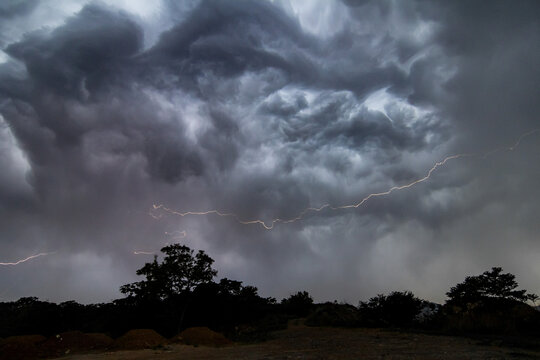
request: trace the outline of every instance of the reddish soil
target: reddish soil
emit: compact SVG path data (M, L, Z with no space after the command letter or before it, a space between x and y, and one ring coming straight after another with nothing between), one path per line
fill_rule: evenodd
M39 346L46 354L53 354L62 355L74 352L87 352L93 350L104 350L110 347L113 342L111 338L103 334L95 333L86 334L79 331L71 331L69 332L65 332L49 338Z
M115 340L111 348L116 350L156 348L156 347L165 345L168 341L163 337L153 330L149 329L137 329L129 331L125 334Z
M66 332L47 338L40 335L13 336L0 341L0 360L21 360L43 358L49 358L69 354L75 352L104 351L110 347L113 342L111 338L103 334L86 334L79 331Z
M47 340L46 338L40 335L25 335L23 336L12 336L0 341L0 359L20 360L36 358L40 353L40 345Z
M481 345L478 340L473 340L468 338L396 332L376 329L354 329L309 327L301 326L292 326L287 330L276 332L273 339L262 343L245 345L239 344L221 348L176 344L168 345L160 349L152 349L110 352L98 354L70 355L60 359L69 360L111 359L128 360L159 359L169 360L178 359L256 359L274 360L281 359L451 359L540 359L540 350L529 350L491 345Z
M179 341L184 343L188 345L205 346L212 346L217 347L230 345L233 343L221 334L213 331L206 327L194 327L185 330L181 332L177 338Z

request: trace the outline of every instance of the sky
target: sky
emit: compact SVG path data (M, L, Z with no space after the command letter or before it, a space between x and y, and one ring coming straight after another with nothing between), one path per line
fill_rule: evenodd
M514 274L522 288L540 294L540 100L540 7L538 1L368 1L241 1L95 1L73 0L58 1L8 0L0 3L0 264L0 301L10 301L29 295L52 301L104 302L121 297L119 286L138 280L135 272L166 244L179 242L210 254L220 278L226 277L259 287L259 294L280 299L303 289L318 301L335 300L356 304L380 293L409 290L424 299L443 303L446 291L465 278L499 266ZM9 265L34 255L41 255L15 265Z

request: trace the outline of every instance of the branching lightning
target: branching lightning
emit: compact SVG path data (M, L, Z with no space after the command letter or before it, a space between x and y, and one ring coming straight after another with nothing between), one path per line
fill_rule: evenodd
M0 262L0 266L13 266L18 265L20 264L36 258L38 257L50 255L56 253L54 252L46 252L44 253L40 253L26 257L26 258L13 262Z
M149 215L156 219L163 217L164 213L183 217L188 215L195 216L204 216L213 214L222 217L232 217L239 223L245 225L257 224L268 230L272 230L276 224L281 223L283 224L292 223L303 219L305 215L311 212L319 212L326 209L335 210L358 208L374 197L379 197L389 195L396 191L410 188L420 183L427 181L438 168L443 166L451 160L469 157L475 157L484 159L493 154L502 151L512 151L516 149L525 138L535 133L540 132L540 128L522 134L513 145L499 148L483 153L463 153L448 156L433 165L424 176L404 185L394 186L385 191L369 194L356 203L338 206L333 206L327 203L319 207L309 207L300 212L296 217L287 219L277 218L271 220L268 225L264 220L259 219L247 220L241 219L237 214L229 212L222 212L218 210L198 211L189 211L183 212L166 207L162 204L154 204L149 211Z
M366 203L372 198L386 196L396 191L410 188L420 183L427 181L438 168L445 165L452 160L468 157L474 157L484 159L496 153L503 151L513 151L518 148L523 140L530 135L540 132L540 128L522 134L513 145L494 149L483 153L464 153L448 156L436 163L427 171L426 175L409 183L397 186L392 186L388 190L369 194L356 203L349 204L338 206L334 206L328 203L318 207L309 207L300 212L297 216L288 219L276 218L272 220L268 224L263 220L259 219L247 220L241 219L237 214L229 212L223 212L218 210L198 211L190 211L182 212L166 207L162 204L154 204L147 214L158 221L167 214L184 217L189 215L194 216L204 216L213 214L222 217L232 217L239 223L245 225L259 225L268 230L272 230L277 223L287 224L302 220L309 212L320 212L326 209L335 211L345 209L358 208ZM56 251L39 253L13 262L0 262L0 266L16 266L36 258L49 255L56 253ZM185 238L188 234L184 231L164 232L174 240ZM134 250L133 255L154 255L158 251L148 251Z

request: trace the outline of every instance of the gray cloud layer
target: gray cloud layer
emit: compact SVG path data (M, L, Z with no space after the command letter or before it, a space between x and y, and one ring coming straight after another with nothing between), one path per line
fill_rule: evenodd
M358 209L308 213L302 221L278 225L271 231L216 215L152 218L147 212L155 202L181 211L228 210L247 220L295 217L309 206L354 204L371 192L378 192L422 178L435 163L450 154L481 151L512 145L522 133L540 127L537 91L540 85L540 7L534 2L396 2L374 1L325 3L312 8L298 2L203 1L180 7L174 2L162 2L161 16L169 15L171 26L152 41L157 24L130 11L101 3L89 3L57 26L32 31L19 38L1 38L6 61L0 64L0 167L0 261L18 259L42 251L58 251L15 267L0 267L0 300L32 295L58 300L103 301L119 296L118 286L134 280L134 272L147 258L133 255L132 250L154 250L175 239L164 232L187 231L182 241L210 252L221 274L260 286L264 295L280 297L305 288L318 298L356 301L384 291L409 289L421 296L441 301L447 289L465 276L499 265L516 274L526 289L539 292L540 269L535 260L540 252L538 217L540 133L531 134L513 151L502 150L485 158L456 158L437 170L428 181L384 197L374 198ZM41 11L42 4L19 2L0 8L0 18L11 24Z

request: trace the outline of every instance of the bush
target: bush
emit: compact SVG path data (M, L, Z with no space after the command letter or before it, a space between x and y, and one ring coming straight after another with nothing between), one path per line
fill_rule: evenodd
M324 326L347 327L354 327L359 325L360 317L357 308L348 304L340 304L327 302L316 306L314 311L307 317L305 324L309 326Z
M534 300L538 297L534 294L529 294L524 290L516 290L518 285L513 274L507 273L502 273L502 268L496 267L479 275L466 277L464 281L451 288L447 294L449 298L444 307L443 327L447 330L455 332L462 332L499 333L509 334L529 332L538 332L540 328L540 313L524 302L528 300Z
M495 301L485 300L482 302L470 303L465 307L453 307L445 306L443 326L445 330L453 332L468 333L505 334L537 333L540 329L540 313L530 306L524 303L510 300L505 302L503 307L500 301Z
M424 307L425 302L415 297L411 291L405 292L393 292L388 295L384 295L380 294L372 298L367 302L360 302L359 309L360 315L362 319L362 323L367 326L382 327L387 327L391 326L400 327L411 327Z
M281 301L281 303L283 310L286 314L298 317L306 317L310 313L313 308L313 300L309 293L305 291L300 292L300 291Z

